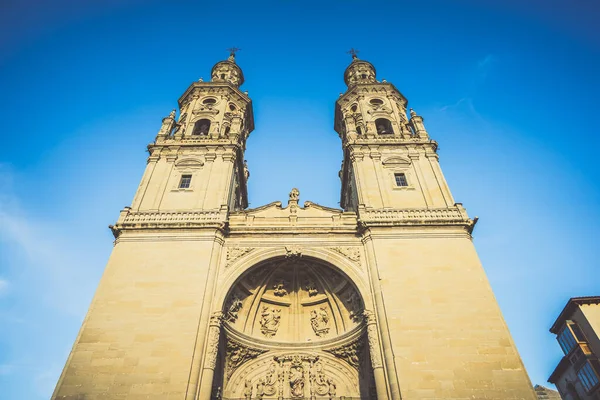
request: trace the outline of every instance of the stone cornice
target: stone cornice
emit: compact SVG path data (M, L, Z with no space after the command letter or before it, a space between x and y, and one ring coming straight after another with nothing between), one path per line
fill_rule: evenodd
M459 202L453 207L429 209L360 209L358 214L321 206L307 201L304 208L282 208L279 201L257 208L228 214L226 210L148 211L132 211L128 206L122 211L116 224L109 227L117 239L123 230L150 230L214 228L228 235L247 234L289 234L308 233L316 235L333 233L352 234L374 227L403 227L452 226L463 227L470 235L477 220L471 220Z
M359 223L362 229L381 226L462 226L471 234L477 219L471 220L460 203L456 203L454 207L442 208L397 209L363 209L358 211L359 219Z
M437 152L438 145L435 140L417 138L419 137L404 138L398 135L392 135L386 136L378 135L380 136L358 137L355 139L344 140L343 147L372 145L381 146L399 146L397 145L406 146L425 146L430 147L433 152Z
M133 211L127 206L120 214L117 224L109 226L116 239L125 230L142 230L165 229L198 228L215 228L221 230L225 229L227 216L226 212L216 210L212 211Z

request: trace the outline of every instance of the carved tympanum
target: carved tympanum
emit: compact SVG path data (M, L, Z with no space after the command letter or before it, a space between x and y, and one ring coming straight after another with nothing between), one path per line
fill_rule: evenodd
M329 340L355 329L362 321L362 300L356 288L348 278L334 269L313 261L309 257L295 260L279 259L248 271L233 287L224 303L223 310L228 329L259 338L275 338L280 342L305 342L324 339Z

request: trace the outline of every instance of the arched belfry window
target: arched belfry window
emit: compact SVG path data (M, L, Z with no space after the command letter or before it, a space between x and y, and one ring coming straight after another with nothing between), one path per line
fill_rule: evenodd
M210 120L206 119L201 119L197 121L196 121L193 128L192 135L208 135L210 128Z
M393 134L393 131L391 122L387 119L383 118L380 118L375 121L376 129L378 134Z
M356 129L358 135L362 135L363 133L362 128L359 126L357 126Z

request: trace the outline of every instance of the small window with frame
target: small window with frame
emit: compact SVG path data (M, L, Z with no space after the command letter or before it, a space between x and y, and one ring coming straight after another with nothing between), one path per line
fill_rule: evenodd
M405 173L395 173L394 175L395 183L397 187L408 187L408 184L407 179Z
M178 188L181 189L189 189L191 184L192 175L190 174L185 174L181 176L181 177Z

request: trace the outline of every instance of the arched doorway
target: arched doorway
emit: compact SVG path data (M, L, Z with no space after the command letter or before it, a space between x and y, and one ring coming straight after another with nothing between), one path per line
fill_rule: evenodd
M259 264L240 277L230 289L222 310L223 321L222 336L213 384L213 398L234 399L261 399L376 398L366 336L366 326L363 316L363 301L355 286L347 276L329 264L315 259L298 257L290 259L278 258Z

